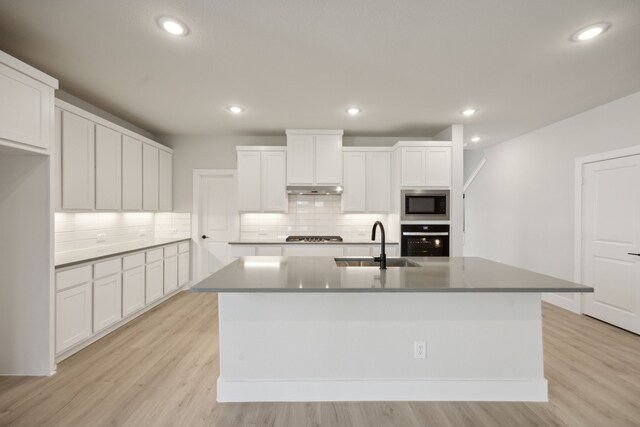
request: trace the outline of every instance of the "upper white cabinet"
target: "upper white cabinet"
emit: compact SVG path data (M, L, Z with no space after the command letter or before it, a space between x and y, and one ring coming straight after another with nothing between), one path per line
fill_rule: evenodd
M62 177L62 208L83 210L94 209L95 205L95 126L92 121L67 111L62 111L61 143L62 167L61 171Z
M284 148L266 147L237 147L238 193L238 209L242 212L286 212L288 204L286 190L286 162L287 154Z
M391 211L391 151L361 151L344 151L344 191L342 197L342 212L370 212L382 213Z
M287 130L287 185L342 185L342 131L300 130Z
M122 140L122 210L138 211L142 209L142 142L124 134Z
M414 146L412 147L401 147L401 185L404 187L449 187L451 184L451 146Z
M143 175L143 210L148 211L157 211L159 207L159 149L149 144L143 144L143 163L142 167Z
M52 125L54 118L54 91L58 86L57 81L32 67L0 51L0 93L2 98L0 102L0 145L8 145L19 147L23 144L40 149L49 150L52 143Z
M121 191L122 187L122 135L118 132L101 125L96 125L95 144L95 175L95 185L96 209L113 210L120 210L122 205Z
M159 152L159 210L162 211L167 212L172 210L172 161L173 155L167 151L161 150Z

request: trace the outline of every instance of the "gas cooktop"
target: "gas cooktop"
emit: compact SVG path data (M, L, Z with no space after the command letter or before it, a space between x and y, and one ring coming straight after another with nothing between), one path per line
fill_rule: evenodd
M286 239L287 242L301 242L316 243L337 242L341 242L344 240L339 236L288 236Z

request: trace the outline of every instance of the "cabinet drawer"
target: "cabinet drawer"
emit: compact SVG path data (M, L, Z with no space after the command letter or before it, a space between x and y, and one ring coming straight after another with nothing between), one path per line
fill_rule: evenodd
M163 249L161 248L159 249L152 250L146 252L146 263L148 264L162 259L163 257Z
M123 257L123 270L128 270L145 264L145 254L143 252Z
M189 252L190 248L190 242L186 241L188 242L182 242L178 244L178 252L180 253L184 253Z
M229 245L229 253L230 257L238 258L245 256L256 256L256 246L240 245Z
M177 245L173 245L164 248L164 256L165 258L170 257L177 255L177 249L178 251Z
M92 278L91 266L89 265L83 267L72 269L56 273L56 290L59 291L70 288L83 283L90 282Z
M94 279L105 277L114 274L121 272L122 266L121 262L121 258L114 259L94 264L94 268L93 275Z

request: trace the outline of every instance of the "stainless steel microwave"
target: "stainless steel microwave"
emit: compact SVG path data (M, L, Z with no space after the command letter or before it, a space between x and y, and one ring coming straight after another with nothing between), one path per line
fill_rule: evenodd
M450 203L449 198L450 194L450 190L402 190L401 194L402 198L401 205L401 220L450 220Z

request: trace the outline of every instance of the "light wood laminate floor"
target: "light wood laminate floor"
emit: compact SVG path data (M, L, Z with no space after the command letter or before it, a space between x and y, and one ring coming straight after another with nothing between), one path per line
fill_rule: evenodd
M579 316L547 304L543 306L545 374L549 382L549 403L412 402L274 403L219 404L215 400L215 386L218 373L217 298L215 294L193 294L184 292L59 364L57 375L50 378L0 377L0 426L233 426L538 426L557 425L580 426L640 426L640 337L585 316Z

